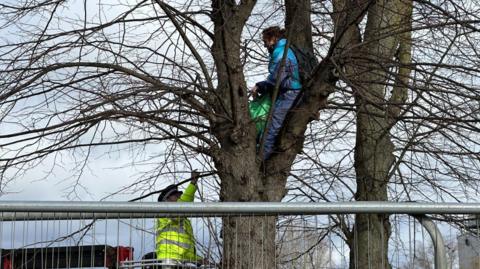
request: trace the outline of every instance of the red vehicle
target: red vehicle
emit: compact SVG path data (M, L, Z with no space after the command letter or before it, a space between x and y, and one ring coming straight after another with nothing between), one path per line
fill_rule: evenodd
M56 247L34 248L10 249L0 249L1 260L0 265L0 269L42 269L65 268L102 267L111 269L119 267L121 262L133 259L133 248L120 246L114 247L106 245L84 245L82 246L72 246Z

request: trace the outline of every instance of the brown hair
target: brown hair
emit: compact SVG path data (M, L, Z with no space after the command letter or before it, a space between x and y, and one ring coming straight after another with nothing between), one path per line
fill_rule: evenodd
M265 39L269 39L276 38L278 39L285 38L286 30L277 26L273 26L267 28L262 31L262 38Z

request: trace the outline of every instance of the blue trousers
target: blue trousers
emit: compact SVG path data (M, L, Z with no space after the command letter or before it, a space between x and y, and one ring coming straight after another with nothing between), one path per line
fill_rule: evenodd
M275 143L276 138L279 132L282 127L283 123L288 112L293 105L297 97L301 90L280 90L274 105L273 111L272 118L268 126L268 132L265 138L263 153L263 159L265 160L269 158L273 151Z

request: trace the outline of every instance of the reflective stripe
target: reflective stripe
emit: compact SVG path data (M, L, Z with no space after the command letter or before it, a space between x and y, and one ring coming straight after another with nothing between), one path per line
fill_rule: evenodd
M157 230L157 235L160 235L161 233L170 232L176 232L182 234L186 234L186 232L184 228L182 227L177 228L175 227L167 227L160 230Z
M179 220L179 225L174 225L171 223L164 227L163 229L157 230L157 235L158 237L161 233L168 232L176 232L182 234L187 234L184 228L184 219L180 219L182 220Z
M192 248L192 246L191 244L179 242L171 240L166 239L162 239L156 244L168 244L175 245L182 248L188 249Z

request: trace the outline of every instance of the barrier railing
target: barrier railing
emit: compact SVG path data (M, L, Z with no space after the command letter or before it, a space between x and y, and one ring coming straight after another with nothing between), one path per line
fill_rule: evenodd
M250 259L253 268L274 263L277 268L348 268L349 249L339 231L338 216L352 220L352 214L383 214L406 215L409 235L421 232L423 247L427 244L419 224L410 234L413 219L425 227L433 243L433 252L430 258L437 268L449 268L449 263L441 230L425 215L432 214L465 215L480 214L480 204L363 202L319 203L138 203L112 202L54 202L0 201L0 269L31 269L96 267L117 268L232 268L222 261L228 259ZM188 219L191 227L189 232L195 240L193 252L196 258L181 259L157 258L156 251L160 245L158 219L177 221ZM416 253L415 249L403 251L414 257L403 257L399 253L392 263L393 268L415 268ZM189 248L187 240L166 240L166 252L176 252L175 247ZM268 240L274 240L276 244L270 253L255 253L256 249L262 249L272 242ZM239 253L246 253L235 248L250 245L252 254L240 257ZM226 254L223 245L227 237L236 240ZM275 231L272 238L266 225L273 218ZM241 231L250 228L257 233L249 234ZM229 237L225 236L227 232L238 234ZM396 231L396 238L402 237L400 231ZM410 245L413 238L406 238Z

